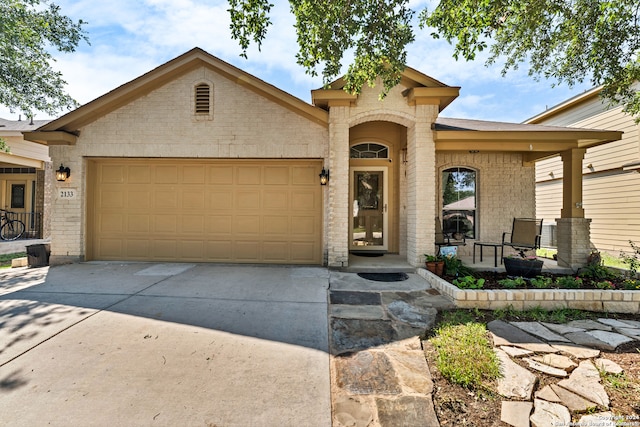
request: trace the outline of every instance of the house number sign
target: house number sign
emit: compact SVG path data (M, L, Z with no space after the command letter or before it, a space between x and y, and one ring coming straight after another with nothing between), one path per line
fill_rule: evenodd
M73 188L62 188L58 190L58 198L61 199L68 200L75 199L77 194L77 189Z

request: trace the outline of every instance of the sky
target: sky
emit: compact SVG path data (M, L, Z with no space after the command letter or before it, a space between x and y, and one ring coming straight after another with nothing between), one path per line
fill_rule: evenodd
M272 25L260 51L254 46L248 50L248 60L240 56L241 50L237 42L230 36L227 0L55 0L63 13L73 19L86 21L85 29L89 38L89 44L83 42L74 53L55 53L54 69L61 71L67 83L66 91L80 103L84 104L192 49L198 47L223 60L307 102L311 102L311 90L322 87L322 77L310 77L296 62L297 47L294 20L287 1L273 0ZM421 30L416 28L416 41L408 47L407 65L448 85L461 87L460 96L440 114L447 117L514 122L521 122L590 88L589 82L573 88L563 85L552 87L553 81L547 80L536 81L527 74L526 65L502 77L500 65L484 66L486 57L479 56L475 62L457 61L452 57L453 49L446 41L432 39L429 29ZM18 112L11 114L7 108L0 106L0 118L18 120ZM420 10L435 0L412 0L411 5ZM50 117L40 112L34 119L46 119Z

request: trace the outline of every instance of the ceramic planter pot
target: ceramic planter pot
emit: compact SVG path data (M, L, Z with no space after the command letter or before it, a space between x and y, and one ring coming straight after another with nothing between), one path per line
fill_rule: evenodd
M444 261L428 261L427 260L426 265L427 270L441 277L443 275L444 269Z

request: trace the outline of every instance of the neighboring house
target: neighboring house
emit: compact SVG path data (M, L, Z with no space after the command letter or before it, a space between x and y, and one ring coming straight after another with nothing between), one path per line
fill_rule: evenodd
M616 257L622 251L631 252L629 240L640 243L640 138L639 127L631 116L623 113L621 106L610 107L600 97L600 88L595 88L560 104L528 120L527 123L584 128L595 128L624 131L621 140L586 149L581 172L583 177L583 205L586 217L591 219L591 245L594 250L609 252ZM562 161L558 156L536 163L536 194L537 216L544 218L544 222L551 225L560 214L563 191L563 172ZM549 246L554 246L554 227L547 227L542 240Z
M51 167L47 145L27 141L23 137L23 132L32 131L46 124L49 120L23 120L13 121L0 118L0 136L8 146L9 152L0 151L0 208L12 212L14 217L22 220L26 226L24 238L39 238L46 237L48 228L43 221L45 211L46 189L51 187L51 174L46 173Z
M435 217L443 218L443 194L449 203L465 198L464 215L467 240L499 241L502 232L510 230L513 217L535 216L535 162L538 158L620 139L620 132L442 118L439 113L458 97L459 90L407 67L400 83L380 102L377 88L364 88L360 96L344 93L341 79L326 89L312 91L313 106L196 48L27 135L27 139L48 144L55 165L62 164L72 172L68 180L56 183L52 205L52 263L81 260L117 260L310 264L340 267L348 265L351 252L400 253L412 266L422 265L425 253L435 253ZM577 235L566 249L573 265L584 263L587 255L581 209L566 211L565 232ZM320 185L322 172L329 173L327 185ZM576 194L568 194L567 204L575 203ZM566 161L576 171L572 155ZM469 254L473 245L461 249Z

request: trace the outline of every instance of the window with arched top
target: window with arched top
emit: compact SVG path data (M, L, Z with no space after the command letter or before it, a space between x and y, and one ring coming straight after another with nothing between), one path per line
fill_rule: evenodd
M442 175L442 229L445 234L460 234L472 239L476 238L476 221L477 199L477 172L471 169L460 167L456 167L443 170Z
M195 114L200 115L209 115L211 112L211 88L209 84L201 83L195 86Z
M355 159L387 159L389 156L389 151L388 147L380 144L372 143L363 143L356 145L352 146L350 152L350 158Z

